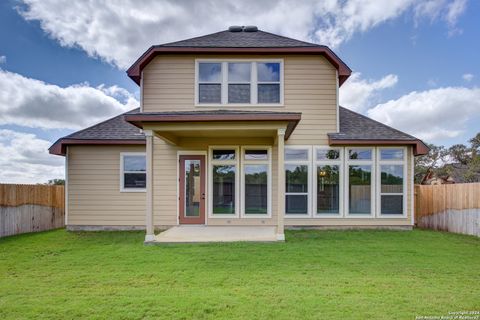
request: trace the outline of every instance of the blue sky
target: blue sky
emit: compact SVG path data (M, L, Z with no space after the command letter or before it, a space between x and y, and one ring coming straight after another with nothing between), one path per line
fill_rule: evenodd
M354 74L340 90L343 105L431 142L446 145L465 142L480 130L480 63L478 59L480 48L480 2L461 0L402 1L382 8L383 2L368 1L369 5L357 0L327 4L311 1L289 8L291 1L268 1L270 6L247 1L244 8L270 9L268 17L250 14L242 7L213 1L209 4L219 16L210 16L212 11L188 0L179 2L144 0L142 5L134 1L124 1L121 6L110 3L23 0L0 2L0 112L0 152L7 155L0 163L0 182L44 182L49 178L60 177L63 173L63 158L47 155L45 148L60 137L134 107L138 104L138 86L126 76L125 70L149 45L192 37L225 29L231 24L256 24L260 29L328 45L354 70ZM142 12L143 6L150 9Z

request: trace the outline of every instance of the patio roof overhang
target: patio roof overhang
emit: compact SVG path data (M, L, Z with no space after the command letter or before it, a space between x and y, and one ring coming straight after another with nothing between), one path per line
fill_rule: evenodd
M285 140L288 139L294 130L301 118L301 113L277 112L229 111L198 111L196 112L152 113L145 113L129 114L125 115L125 120L130 123L144 130L151 130L160 138L171 144L177 145L181 143L182 139L211 138L276 138L278 129L285 129Z

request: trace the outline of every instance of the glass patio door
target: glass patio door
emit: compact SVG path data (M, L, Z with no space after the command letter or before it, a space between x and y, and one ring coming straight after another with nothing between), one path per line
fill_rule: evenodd
M201 155L193 155L191 156L185 155L179 157L180 163L179 192L180 190L179 201L179 220L180 224L205 224L205 156Z

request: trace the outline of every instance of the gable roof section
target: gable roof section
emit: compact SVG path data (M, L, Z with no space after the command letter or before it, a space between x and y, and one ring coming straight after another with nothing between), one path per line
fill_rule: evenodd
M259 120L263 119L267 120L272 118L283 120L290 119L292 123L300 119L300 113L284 112L250 111L232 110L193 111L179 112L164 112L142 113L135 109L59 139L49 148L50 154L65 155L66 145L105 145L118 144L122 145L137 144L145 144L145 136L136 125L144 121L156 121L160 120L164 122L183 121L223 121L227 118L239 120L247 118ZM340 133L328 133L329 145L413 145L415 155L426 154L429 149L422 141L412 136L342 107L340 107Z
M351 74L351 69L331 50L326 46L316 44L302 41L282 36L259 30L255 32L232 32L227 30L212 34L150 47L127 71L128 76L136 83L140 84L142 70L153 58L160 54L173 53L179 54L188 53L222 53L269 54L286 54L291 53L323 55L338 71L339 82L340 86Z
M339 107L340 132L328 134L330 145L377 145L381 144L388 145L396 144L398 145L402 144L413 145L415 155L427 154L429 149L424 142L417 138L393 128L365 116L342 107Z

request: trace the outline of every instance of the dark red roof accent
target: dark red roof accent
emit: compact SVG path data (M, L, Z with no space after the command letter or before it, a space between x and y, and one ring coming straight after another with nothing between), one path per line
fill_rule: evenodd
M142 70L150 61L158 55L165 54L189 54L193 53L200 54L236 54L240 53L247 54L300 54L323 55L338 71L339 82L340 86L351 74L351 69L330 49L326 46L310 43L277 35L259 30L256 32L235 32L223 31L203 36L175 42L150 47L127 71L128 76L138 84L140 84Z

